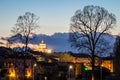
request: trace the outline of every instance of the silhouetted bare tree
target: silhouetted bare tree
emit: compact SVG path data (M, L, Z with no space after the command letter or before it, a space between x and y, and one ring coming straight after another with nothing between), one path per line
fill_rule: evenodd
M83 48L85 50L89 52L91 56L92 71L92 75L94 76L94 72L95 60L94 61L95 57L95 55L98 47L100 49L101 46L99 44L102 39L102 36L104 36L106 32L107 33L112 28L113 28L116 23L116 19L114 14L110 13L105 9L102 7L90 5L91 6L85 6L83 10L77 10L74 15L71 19L70 34L70 40L73 46L74 46L79 49L79 50Z
M38 17L33 13L27 12L23 15L18 17L17 22L15 26L14 28L13 26L13 30L12 28L11 32L16 35L17 34L21 34L21 35L25 37L20 39L24 40L23 41L25 45L25 51L27 51L27 47L29 42L29 37L32 32L33 31L39 27L38 22L39 17Z
M25 45L25 50L23 51L26 51L22 54L24 54L24 73L23 80L25 80L25 75L26 61L26 55L28 55L27 51L28 49L29 39L30 35L32 32L33 31L39 27L38 25L38 21L39 17L38 17L33 13L27 12L23 15L18 17L17 22L15 26L16 27L12 27L14 28L10 31L15 35L23 35L21 36L23 37L19 36L22 41Z

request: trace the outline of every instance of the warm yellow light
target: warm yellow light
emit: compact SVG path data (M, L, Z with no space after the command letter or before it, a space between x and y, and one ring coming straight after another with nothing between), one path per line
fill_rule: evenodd
M27 71L26 76L27 78L31 77L31 72L29 71Z
M27 78L31 77L31 74L29 73L27 73L26 77L27 75Z
M48 53L52 53L52 50L48 49L47 52Z
M9 77L10 76L11 77L15 77L15 73L10 73Z
M70 64L69 69L73 69L73 66L71 65Z
M36 63L32 66L36 67L38 65Z
M41 41L40 45L40 49L46 49L46 45L44 41Z
M15 77L16 73L15 75L15 69L14 68L10 68L9 71L10 74L8 75L11 77Z

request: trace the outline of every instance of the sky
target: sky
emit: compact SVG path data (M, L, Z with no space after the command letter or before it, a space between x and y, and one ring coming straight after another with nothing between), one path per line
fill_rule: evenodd
M29 12L33 13L39 17L40 17L39 22L40 29L37 29L35 32L38 34L44 34L51 35L55 33L56 32L69 32L70 22L71 17L74 15L75 11L79 9L83 9L85 7L83 6L92 5L103 7L111 13L115 14L116 15L117 23L116 27L117 28L113 29L112 34L118 34L120 31L119 24L120 26L120 0L0 0L0 37L10 36L11 34L12 27L14 27L16 23L18 16L23 15L26 13L24 12Z

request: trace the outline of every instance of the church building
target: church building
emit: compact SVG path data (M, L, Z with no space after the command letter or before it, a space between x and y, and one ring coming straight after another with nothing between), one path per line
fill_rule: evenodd
M42 40L39 45L38 49L34 50L37 51L45 53L53 53L53 51L51 49L47 48L47 47L46 43Z

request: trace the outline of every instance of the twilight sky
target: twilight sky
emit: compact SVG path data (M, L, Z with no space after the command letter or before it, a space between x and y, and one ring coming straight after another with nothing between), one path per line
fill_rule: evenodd
M69 30L70 22L70 18L74 15L75 11L79 9L83 9L84 6L90 5L94 5L103 7L109 11L110 13L114 13L116 15L117 21L117 28L112 31L112 34L116 34L120 33L120 27L119 29L120 21L120 0L0 0L0 37L10 36L11 32L10 31L16 22L16 21L19 15L24 15L25 12L29 12L33 13L39 17L40 17L39 21L40 29L35 32L39 34L41 34L39 33L46 34L50 35L56 32L68 32Z

